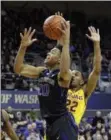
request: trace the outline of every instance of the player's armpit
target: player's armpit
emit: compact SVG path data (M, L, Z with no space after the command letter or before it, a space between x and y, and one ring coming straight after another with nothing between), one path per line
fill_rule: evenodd
M90 96L91 94L95 89L100 75L100 72L96 72L94 69L89 76L88 79L87 83L84 88L86 98Z
M58 77L58 82L60 86L68 88L69 87L72 76L71 70L70 70L66 73L62 73L62 76L59 72Z
M40 74L40 73L47 68L43 67L35 67L30 65L24 64L21 68L20 72L17 74L30 78L37 78Z

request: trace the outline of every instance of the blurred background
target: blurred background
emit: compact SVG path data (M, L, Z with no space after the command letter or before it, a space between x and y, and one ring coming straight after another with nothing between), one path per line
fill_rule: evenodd
M84 73L85 77L87 78L92 69L93 57L93 45L85 36L86 33L88 33L88 26L93 26L100 29L101 40L102 60L102 68L101 75L98 81L98 84L95 91L89 100L86 112L82 121L80 125L80 140L111 140L111 1L92 2L87 1L79 2L81 1L76 2L72 1L68 2L59 1L61 2L48 2L32 1L34 2L26 1L2 1L1 4L1 106L8 111L12 124L20 139L29 140L33 139L36 140L42 140L45 132L46 125L44 120L42 120L39 109L39 102L38 100L39 88L37 84L37 80L29 79L15 74L13 70L13 66L15 57L19 48L20 38L19 33L23 32L24 28L27 28L31 26L37 30L36 34L33 36L38 38L38 42L34 43L27 51L25 57L25 62L32 65L36 66L43 65L43 61L48 51L54 47L56 43L55 41L51 40L44 36L42 27L45 19L49 16L53 14L58 11L63 12L65 19L70 20L71 22L71 34L70 49L72 61L71 69L75 69L79 70Z

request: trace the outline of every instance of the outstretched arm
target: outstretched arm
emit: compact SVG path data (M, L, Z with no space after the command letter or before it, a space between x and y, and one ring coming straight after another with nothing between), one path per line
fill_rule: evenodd
M91 36L90 36L86 34L86 35L88 38L89 39L92 41L93 41L94 47L94 52L93 65L93 69L88 78L88 79L85 89L86 97L90 95L94 90L96 88L97 82L99 78L101 70L101 61L102 59L100 45L100 37L99 30L98 28L96 32L96 29L93 27L89 27L89 30L91 34Z
M61 44L59 45L62 45L62 50L60 62L60 77L63 79L66 86L67 88L69 85L71 77L70 68L70 53L69 49L70 37L70 22L68 21L60 23L62 24L62 30L60 29L58 30L61 30L62 34L63 34L59 41L57 41Z
M4 120L5 124L4 125L4 130L6 133L11 139L12 140L19 140L19 139L16 134L13 128L12 127L12 126L9 121L9 117L7 112L4 110L2 110L2 116Z
M24 34L20 33L21 41L19 50L16 57L14 65L14 69L15 73L19 74L26 77L32 78L36 78L41 72L41 71L45 69L44 67L36 67L26 64L24 64L23 60L24 62L24 59L25 53L27 49L31 44L37 40L38 39L32 39L32 35L33 36L35 32L35 28L32 32L31 30L32 30L31 26L28 31L25 27Z

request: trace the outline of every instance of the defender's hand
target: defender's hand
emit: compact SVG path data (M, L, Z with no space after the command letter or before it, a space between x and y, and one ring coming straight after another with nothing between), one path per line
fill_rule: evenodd
M94 43L99 42L100 42L100 38L99 29L97 29L97 32L95 28L91 26L92 27L88 27L89 31L91 35L90 37L88 34L86 34L87 38L94 42Z
M62 26L62 30L61 28L57 28L62 32L62 35L60 39L58 40L58 44L63 45L61 46L69 45L70 39L70 22L68 21L63 22L62 20L61 24ZM63 17L63 13L58 12L54 14L56 15L54 16L58 15Z
M21 37L21 45L22 47L27 47L30 46L33 42L37 41L37 39L32 39L33 36L35 32L35 29L33 31L31 27L29 28L29 30L27 30L27 28L25 28L25 30L24 30L24 34L20 33L20 37ZM32 31L31 30L32 30Z

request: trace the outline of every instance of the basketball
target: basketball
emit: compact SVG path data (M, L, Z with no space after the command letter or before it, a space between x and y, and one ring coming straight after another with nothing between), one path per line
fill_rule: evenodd
M55 40L59 40L61 38L62 34L62 33L58 28L62 29L62 27L61 22L65 22L65 19L61 16L57 15L53 15L49 17L48 17L45 21L43 25L43 30L45 35L49 38Z

